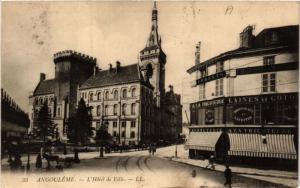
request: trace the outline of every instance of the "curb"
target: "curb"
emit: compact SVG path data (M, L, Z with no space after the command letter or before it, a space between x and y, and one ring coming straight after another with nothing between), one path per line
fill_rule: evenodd
M272 175L259 173L255 173L239 172L233 172L234 174L245 175L253 175L260 176L271 177L280 178L289 179L293 179L297 180L298 178L299 177L284 176L276 175ZM213 171L224 172L220 170L216 170L208 169L202 166L196 166L198 165L188 163L183 161L175 160L173 158L167 157L163 157L165 158L169 160L170 160L181 163L187 164L192 166L201 168Z

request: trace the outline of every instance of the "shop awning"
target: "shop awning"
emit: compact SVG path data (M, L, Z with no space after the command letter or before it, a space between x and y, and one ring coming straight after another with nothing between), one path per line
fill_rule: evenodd
M263 143L263 139L261 134L247 134L233 133L229 133L230 145L230 150L228 151L228 155L235 156L259 157L273 158L292 159L297 159L296 151L293 140L295 135L289 134L267 134L265 138L266 138L266 143Z
M215 151L215 146L222 132L190 132L190 134L188 138L188 140L185 145L185 149L193 149L200 150Z

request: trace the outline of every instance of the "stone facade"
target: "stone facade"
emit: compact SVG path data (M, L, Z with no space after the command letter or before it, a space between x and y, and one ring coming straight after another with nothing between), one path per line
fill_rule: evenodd
M139 52L139 63L123 66L117 61L114 68L111 64L107 70L100 70L96 65L96 59L73 51L65 51L54 54L55 72L55 78L46 80L45 74L41 74L40 81L32 95L30 96L31 128L34 126L35 118L42 104L46 101L52 114L54 121L58 126L58 130L62 141L67 141L66 132L69 118L75 114L78 101L83 98L88 106L92 107L93 125L96 129L103 125L107 126L109 132L114 138L115 143L120 144L137 144L155 142L159 140L175 140L181 129L181 123L182 119L181 114L180 95L174 94L173 90L168 94L165 93L165 72L166 56L161 47L161 41L158 31L156 2L152 12L152 23L151 32L145 48ZM166 99L170 96L170 100Z

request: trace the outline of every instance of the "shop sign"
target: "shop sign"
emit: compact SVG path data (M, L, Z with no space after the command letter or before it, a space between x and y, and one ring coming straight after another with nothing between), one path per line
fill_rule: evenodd
M298 68L298 63L296 62L290 62L288 63L276 64L264 66L258 66L242 68L237 69L236 72L237 75L254 74L268 72L282 71L289 70L294 70Z
M205 124L214 124L214 109L207 109L205 113Z
M231 97L227 98L227 104L254 104L265 103L284 102L296 102L297 100L297 94L273 94L269 95L263 95L249 96Z
M254 116L254 112L252 108L246 107L239 107L234 110L234 118L235 124L246 124L253 123Z
M197 85L208 82L209 81L210 81L222 78L226 76L226 72L224 71L220 72L219 72L215 74L211 75L201 78L196 81Z

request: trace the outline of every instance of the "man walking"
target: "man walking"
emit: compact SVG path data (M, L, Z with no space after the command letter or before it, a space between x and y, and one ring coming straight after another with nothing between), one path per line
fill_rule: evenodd
M226 179L226 183L225 181L224 186L227 186L227 184L230 188L231 186L231 180L232 174L231 170L228 165L226 165L226 169L224 173Z
M214 160L214 156L212 155L211 155L208 162L207 166L204 168L212 169L210 170L215 170Z

